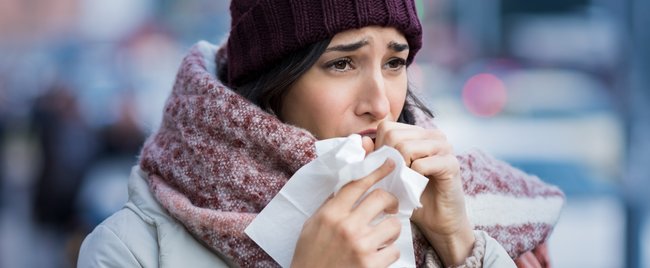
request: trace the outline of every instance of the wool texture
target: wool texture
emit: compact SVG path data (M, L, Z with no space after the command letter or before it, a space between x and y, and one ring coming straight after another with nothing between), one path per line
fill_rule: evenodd
M296 170L316 158L315 138L305 130L285 124L221 84L206 67L214 58L215 51L206 57L204 44L199 43L191 49L181 64L172 92L167 101L161 127L147 139L140 156L140 167L148 173L150 189L160 204L191 233L209 248L232 263L242 267L273 267L278 265L244 233L244 229L281 189ZM479 152L458 155L464 189L467 196L482 202L484 196L501 196L525 202L539 199L560 201L549 207L530 207L525 211L514 211L522 220L515 221L489 217L470 218L477 229L484 230L502 244L513 258L547 240L560 211L563 195L559 189ZM425 253L432 248L420 232L414 227L414 245L418 267L425 264ZM551 215L538 221L540 214ZM430 122L423 121L421 125L432 126ZM472 214L472 208L468 206L468 214Z
M240 86L250 79L249 75L259 74L267 68L293 52L316 42L328 39L341 32L373 25L387 27L394 27L404 35L409 45L409 54L407 58L407 64L411 63L415 55L422 45L422 29L413 0L324 0L320 1L306 0L238 0L231 2L230 10L231 18L231 29L225 51L228 56L228 73L226 81L221 81L229 86Z

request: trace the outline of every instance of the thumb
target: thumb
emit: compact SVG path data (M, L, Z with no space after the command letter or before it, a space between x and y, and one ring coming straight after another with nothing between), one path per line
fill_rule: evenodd
M365 151L366 151L366 156L374 150L374 144L373 140L369 137L367 136L363 136L362 139L362 145Z

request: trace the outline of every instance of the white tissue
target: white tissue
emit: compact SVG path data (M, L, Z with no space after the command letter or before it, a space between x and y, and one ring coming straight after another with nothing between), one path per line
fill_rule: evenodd
M395 242L400 251L400 259L389 267L415 267L415 260L412 242L411 228L409 219L414 209L421 206L419 198L429 180L406 166L400 153L393 148L385 146L367 156L362 146L361 136L354 134L346 138L335 138L316 142L316 146L318 157L298 170L272 200L257 216L246 229L245 233L283 267L290 266L297 242L304 223L324 202L331 194L336 192L350 181L362 178L378 168L387 158L391 158L397 166L391 173L368 190L368 193L378 188L388 191L397 197L399 201L399 212L395 215L400 221L402 225L400 236Z

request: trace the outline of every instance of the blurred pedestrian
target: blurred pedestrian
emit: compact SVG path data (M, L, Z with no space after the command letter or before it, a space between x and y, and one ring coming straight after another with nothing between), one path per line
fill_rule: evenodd
M95 157L97 142L94 131L88 126L82 117L76 98L70 89L62 84L57 83L35 102L32 113L31 128L37 140L40 150L40 161L41 165L35 183L35 189L33 207L35 220L39 225L65 232L75 228L76 215L74 203L83 177L86 170Z
M5 176L4 172L5 166L5 161L4 157L5 151L4 146L5 141L6 123L7 119L6 116L8 111L6 110L7 108L5 92L2 90L0 90L0 167L3 172L0 172L0 195L4 196L3 192L4 190ZM0 207L3 207L4 198L0 198ZM3 78L0 72L0 82ZM3 87L5 85L0 84L0 87Z

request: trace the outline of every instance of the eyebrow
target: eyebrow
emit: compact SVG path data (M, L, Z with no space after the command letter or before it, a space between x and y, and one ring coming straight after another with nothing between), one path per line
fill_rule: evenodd
M348 44L343 44L330 47L326 49L325 53L334 51L345 52L351 52L356 50L364 46L369 44L369 42L366 38L357 42ZM387 47L392 50L396 52L401 52L409 49L408 44L400 43L394 42L396 41L391 41Z
M408 44L401 44L394 41L392 41L388 44L388 48L395 51L396 52L401 52L407 50L409 50L409 48Z
M337 51L344 52L349 52L354 51L368 44L369 43L368 39L364 39L357 42L349 44L342 44L327 48L325 52Z

